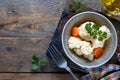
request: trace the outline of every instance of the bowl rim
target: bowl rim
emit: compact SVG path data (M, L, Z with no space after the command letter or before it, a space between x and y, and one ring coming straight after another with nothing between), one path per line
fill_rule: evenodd
M62 31L61 42L62 40L62 46L65 53L70 60L76 64L81 67L89 68L98 67L106 63L111 59L115 52L117 48L118 40L116 31L113 24L112 23L108 18L103 15L102 15L99 13L91 11L85 11L80 13L79 13L73 16L66 22ZM112 50L113 54L111 55L110 55L108 59L101 63L97 65L91 66L87 66L80 64L77 62L72 58L70 56L65 49L65 48L64 44L65 46L64 41L64 36L65 30L70 21L74 18L80 15L85 14L87 13L88 15L88 13L93 14L95 14L102 17L106 20L108 21L108 22L113 28L116 40L115 42L115 46L113 52Z

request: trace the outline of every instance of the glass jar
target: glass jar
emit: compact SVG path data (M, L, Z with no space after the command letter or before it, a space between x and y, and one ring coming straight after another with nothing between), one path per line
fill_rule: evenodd
M120 0L101 0L102 4L103 5L101 10L102 10L103 13L110 17L114 18L118 20L120 20Z

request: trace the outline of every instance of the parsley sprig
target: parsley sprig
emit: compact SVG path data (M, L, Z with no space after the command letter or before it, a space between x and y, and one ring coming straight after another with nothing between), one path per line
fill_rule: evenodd
M39 60L39 57L35 55L33 55L32 58L32 64L33 62L32 66L32 70L36 70L40 68L45 66L47 62L45 59Z
M99 30L99 26L97 24L93 24L93 26L91 23L87 23L85 26L85 28L90 35L90 37L91 35L93 39L99 39L97 40L102 41L106 38L107 38L107 32Z

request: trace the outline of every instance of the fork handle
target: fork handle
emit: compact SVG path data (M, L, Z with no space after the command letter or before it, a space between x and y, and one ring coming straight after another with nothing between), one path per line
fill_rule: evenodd
M73 76L74 80L79 80L71 70L68 66L65 68L72 76Z

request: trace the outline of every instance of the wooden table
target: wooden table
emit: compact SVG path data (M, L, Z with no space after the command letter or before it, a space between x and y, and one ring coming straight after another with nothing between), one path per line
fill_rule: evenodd
M50 60L46 57L46 51L54 32L56 28L63 10L66 2L66 0L19 0L0 0L0 80L72 80L72 77L64 70L59 68ZM47 59L47 66L43 69L41 69L36 72L32 72L31 69L31 64L32 66L31 59L32 55L37 55L41 58L39 59ZM100 11L101 7L99 0L86 0L88 4L88 7L93 9L97 11ZM118 21L113 20L114 24L116 24L117 31L118 35L119 38L120 36L120 25ZM116 52L116 53L120 52L120 43L118 43L118 48ZM82 72L76 74L81 75L82 75Z

